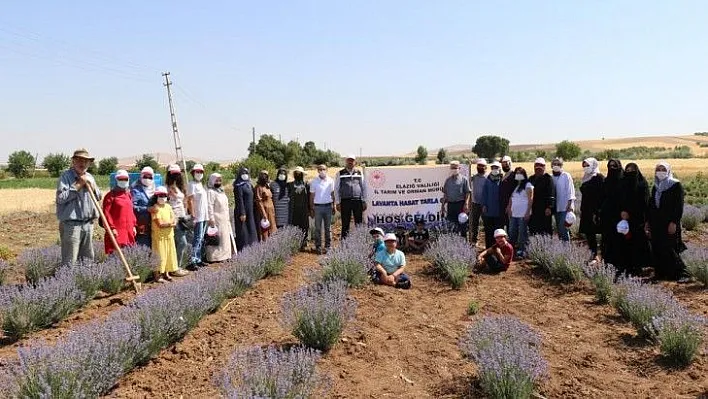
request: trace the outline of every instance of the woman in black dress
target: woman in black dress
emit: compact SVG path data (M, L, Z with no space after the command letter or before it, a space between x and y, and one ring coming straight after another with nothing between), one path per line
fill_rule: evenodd
M309 230L309 195L310 191L309 186L304 180L304 169L298 166L293 173L294 180L288 184L288 192L290 193L289 212L289 219L288 224L299 227L303 232L303 239L301 245L301 251L305 249Z
M620 200L619 196L617 195L623 174L622 166L620 160L616 159L610 159L607 164L608 170L608 174L604 181L604 195L600 211L602 242L602 256L604 261L609 264L614 264L620 261L620 248L623 244L625 239L623 235L617 232L617 225L621 219L620 215L621 211Z
M600 224L600 209L605 194L603 190L604 180L604 176L599 171L599 162L594 158L587 158L582 163L584 174L582 178L582 183L580 187L581 195L580 208L581 214L580 218L579 231L585 235L588 246L592 254L592 259L596 259L598 249L597 234L601 233Z
M680 182L672 176L670 165L664 161L655 166L655 179L648 205L648 222L646 226L646 234L651 240L656 279L662 279L679 280L679 282L686 282L685 266L679 254L687 248L682 240L681 225L684 203L684 190Z
M256 221L254 213L254 197L253 188L250 180L249 171L246 167L241 167L233 184L235 203L234 213L235 227L235 241L239 252L245 247L257 242L258 238L257 239Z
M649 194L648 183L635 163L630 163L626 165L618 194L620 198L621 211L620 216L622 220L626 220L629 225L629 233L625 237L624 245L620 246L620 254L619 261L615 265L620 272L626 272L633 275L641 274L642 268L649 265L650 256L648 241L644 231Z

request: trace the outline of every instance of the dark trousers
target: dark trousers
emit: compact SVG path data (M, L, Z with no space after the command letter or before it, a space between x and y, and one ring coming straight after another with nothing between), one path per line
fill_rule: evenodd
M529 223L529 231L530 235L537 235L541 234L546 235L553 235L552 218L553 217L545 215L545 209L538 211L538 212L534 209L530 218Z
M485 244L486 248L489 248L495 244L494 231L497 229L502 228L502 224L503 218L497 217L484 216L483 219L484 224L485 240Z
M355 225L361 225L363 221L363 201L359 199L342 199L340 204L341 208L340 210L342 227L341 234L341 239L345 239L347 236L350 229L351 218L354 217Z
M478 235L480 223L480 220L482 216L482 208L483 208L482 204L472 203L470 215L469 217L471 225L471 235L472 243L476 244L478 239Z
M461 225L458 221L458 216L462 211L465 201L459 201L457 202L449 202L447 205L447 220L451 223L454 228L454 231L462 235L461 236L466 238L469 224L469 221Z
M598 251L598 246L597 235L594 233L588 233L590 234L585 233L588 247L592 253L593 257L597 255Z

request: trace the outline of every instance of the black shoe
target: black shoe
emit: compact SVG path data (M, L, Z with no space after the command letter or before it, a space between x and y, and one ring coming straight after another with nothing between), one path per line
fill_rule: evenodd
M186 266L186 268L187 270L192 271L197 271L199 267L196 265L192 263L191 263Z
M397 282L395 286L396 288L405 289L409 289L411 286L411 282L408 278L407 280Z

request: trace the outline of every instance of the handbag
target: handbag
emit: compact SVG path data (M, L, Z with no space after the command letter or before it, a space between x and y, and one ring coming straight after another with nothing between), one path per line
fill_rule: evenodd
M206 231L204 237L204 244L207 246L218 246L219 244L219 233L218 228L214 227L209 227Z

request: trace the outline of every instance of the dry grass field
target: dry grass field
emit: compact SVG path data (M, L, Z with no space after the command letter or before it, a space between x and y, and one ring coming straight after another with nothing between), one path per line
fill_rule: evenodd
M42 213L54 211L54 202L55 190L48 189L28 188L10 189L0 190L0 215L16 212L31 212Z

